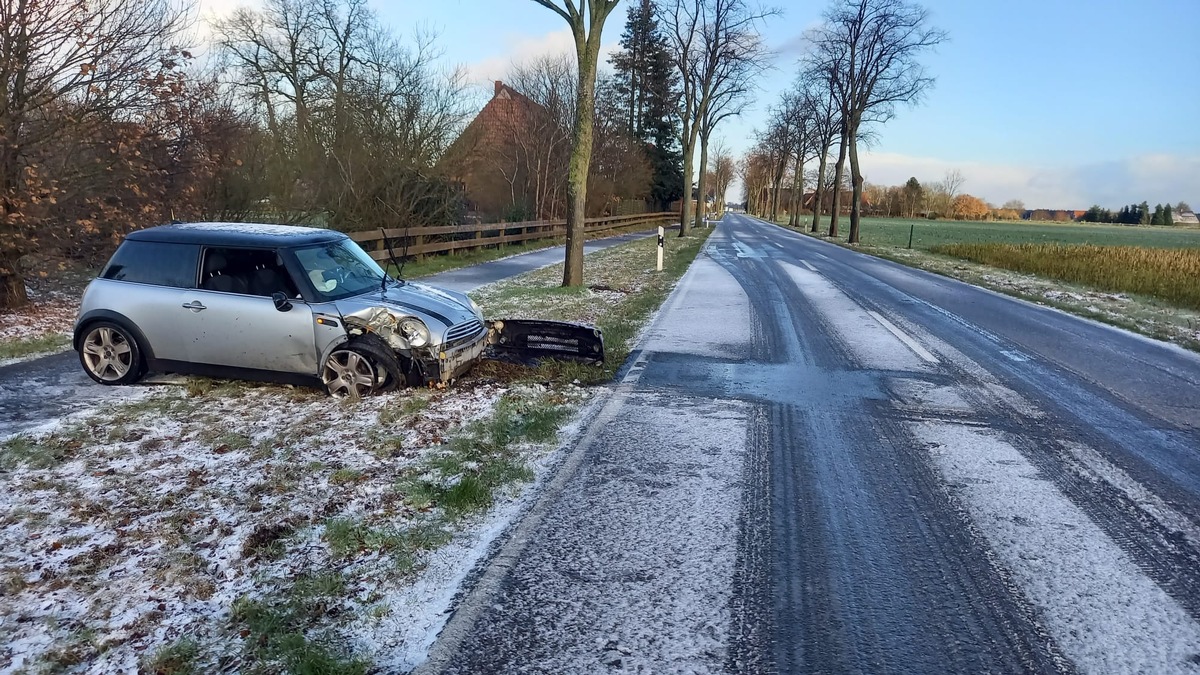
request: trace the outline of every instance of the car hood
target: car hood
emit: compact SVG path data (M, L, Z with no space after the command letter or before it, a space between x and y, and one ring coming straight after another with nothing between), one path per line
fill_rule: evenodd
M439 333L452 326L478 319L465 296L422 284L409 282L402 284L390 284L385 292L375 291L339 300L334 303L343 315L350 315L380 307L402 314L415 316L425 322L432 332Z

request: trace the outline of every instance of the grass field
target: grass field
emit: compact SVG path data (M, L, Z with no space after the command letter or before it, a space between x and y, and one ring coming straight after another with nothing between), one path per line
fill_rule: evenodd
M1164 249L1135 246L1112 246L1044 244L959 243L934 247L932 251L988 265L1084 285L1113 292L1138 294L1153 297L1181 307L1200 310L1200 249Z
M886 248L907 248L911 228L914 224L913 249L929 250L936 246L963 243L993 243L1016 244L1033 243L1088 244L1100 246L1135 246L1155 248L1200 248L1200 228L1103 225L1070 223L1066 224L1009 222L928 221L930 220L864 218L861 223L861 245ZM849 227L849 217L839 220L840 241L845 242ZM828 217L822 219L821 234L828 232Z

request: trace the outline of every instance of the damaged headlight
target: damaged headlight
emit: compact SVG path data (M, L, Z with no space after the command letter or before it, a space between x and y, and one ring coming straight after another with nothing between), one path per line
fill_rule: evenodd
M428 329L420 320L413 318L401 320L398 327L400 333L405 337L411 347L418 348L428 345L430 341L430 333Z

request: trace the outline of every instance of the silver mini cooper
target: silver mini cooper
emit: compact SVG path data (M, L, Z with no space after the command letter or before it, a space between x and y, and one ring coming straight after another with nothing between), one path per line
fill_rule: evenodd
M89 377L104 385L133 383L150 370L325 386L332 395L356 397L401 386L445 383L467 371L483 356L489 332L479 307L464 294L391 278L373 259L345 234L318 228L236 223L191 223L154 227L129 234L100 274L85 290L72 342Z

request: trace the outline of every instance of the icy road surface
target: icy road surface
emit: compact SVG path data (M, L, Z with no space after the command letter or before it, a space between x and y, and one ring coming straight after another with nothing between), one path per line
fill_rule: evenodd
M1200 359L1173 347L817 241L744 217L727 217L664 307L628 371L561 470L466 590L420 673L1002 672L1197 673L1200 662Z

